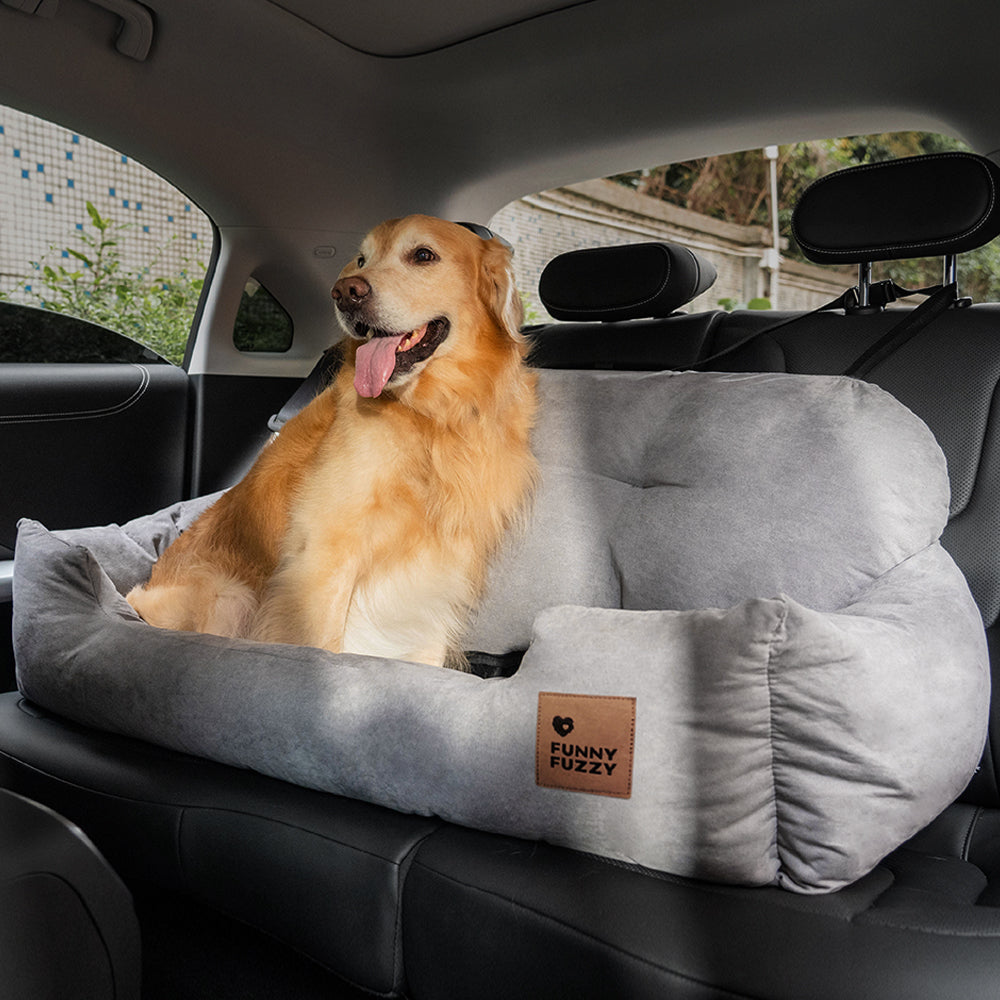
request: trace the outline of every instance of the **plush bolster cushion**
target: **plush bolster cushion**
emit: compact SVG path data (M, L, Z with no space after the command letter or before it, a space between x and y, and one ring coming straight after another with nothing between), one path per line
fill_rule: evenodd
M543 474L530 523L499 558L466 647L499 653L529 647L515 676L490 680L421 665L153 629L137 618L120 594L147 576L154 557L211 498L119 526L52 533L33 521L22 522L16 555L14 631L19 683L27 697L80 721L317 788L485 829L557 843L681 875L809 892L829 891L863 875L959 794L980 759L989 697L983 625L963 577L936 540L947 516L948 490L942 455L924 425L882 391L850 380L805 377L543 372L536 444Z

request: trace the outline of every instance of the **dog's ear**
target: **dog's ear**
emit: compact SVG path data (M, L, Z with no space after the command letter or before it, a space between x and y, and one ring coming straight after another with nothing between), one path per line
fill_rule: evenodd
M523 305L516 285L510 249L495 238L485 243L482 272L481 291L483 300L501 327L516 341L522 341L521 326L523 322Z

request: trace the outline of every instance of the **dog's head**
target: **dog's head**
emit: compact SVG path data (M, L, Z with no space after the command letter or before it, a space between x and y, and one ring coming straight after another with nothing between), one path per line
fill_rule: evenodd
M332 291L341 326L356 343L355 386L360 396L378 397L385 389L398 394L415 384L424 373L449 361L451 368L493 354L520 354L522 307L513 279L510 248L487 232L481 237L466 227L427 216L416 215L383 223L366 236L353 260L344 268Z

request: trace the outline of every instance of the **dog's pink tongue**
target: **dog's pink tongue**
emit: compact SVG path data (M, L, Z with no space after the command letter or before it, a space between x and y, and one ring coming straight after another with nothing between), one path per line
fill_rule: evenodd
M396 336L383 336L375 337L357 347L356 362L355 389L359 395L370 398L377 397L381 392L395 369L397 348L406 334Z

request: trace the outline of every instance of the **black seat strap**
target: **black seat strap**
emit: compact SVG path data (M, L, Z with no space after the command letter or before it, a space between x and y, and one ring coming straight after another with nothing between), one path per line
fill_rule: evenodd
M852 377L863 378L884 359L904 344L957 301L957 286L952 282L938 288L918 306L906 314L900 322L895 324L880 338L865 351L845 370L844 374Z
M733 344L689 366L690 370L703 370L720 359L728 356L736 352L748 344L783 327L796 323L822 312L843 308L848 308L856 304L856 291L852 287L836 298L814 309L807 313L793 316L752 333Z
M925 294L929 297L913 310L908 312L844 371L845 375L862 378L886 357L901 346L958 300L956 283L919 289L906 289L888 280L873 287L882 303L915 294ZM691 365L691 370L702 370L722 358L734 353L748 344L777 330L802 321L820 313L837 309L857 308L857 291L852 287L836 298L804 314L793 316L748 335L734 344Z
M286 403L268 421L268 428L273 432L278 432L286 422L294 416L331 383L343 361L343 354L338 343L323 353L313 368Z

